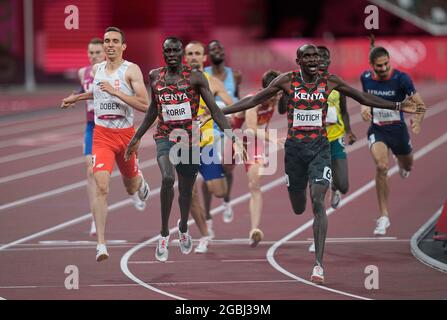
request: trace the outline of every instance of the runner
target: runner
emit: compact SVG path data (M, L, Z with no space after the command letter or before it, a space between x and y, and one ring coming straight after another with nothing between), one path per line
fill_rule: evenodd
M192 191L199 168L200 152L198 145L199 134L192 134L193 124L196 120L201 96L206 104L213 118L222 130L231 128L226 118L216 104L212 94L209 89L208 82L203 73L182 64L183 48L182 42L174 37L169 37L163 43L162 48L166 66L151 71L149 75L152 92L152 100L143 122L130 142L126 154L126 158L138 150L140 140L153 122L158 118L157 130L154 136L157 147L157 159L162 177L162 183L160 192L162 225L160 238L155 253L156 259L162 262L166 262L168 258L169 238L169 220L174 194L175 168L177 172L179 184L179 204L181 217L178 223L180 250L184 255L192 251L192 240L189 234L187 224L191 203Z
M373 231L374 235L385 235L390 223L388 205L389 193L388 174L389 150L397 159L400 174L403 179L408 177L413 165L413 156L410 138L404 119L403 113L399 111L385 110L363 106L361 113L363 120L372 122L367 132L371 154L376 166L376 187L380 216L376 223L376 227ZM364 91L390 101L397 102L404 100L406 96L411 96L419 104L424 105L421 96L417 92L410 77L405 73L391 67L389 53L384 47L376 47L371 50L369 58L372 71L365 71L361 77L362 86ZM424 114L416 114L411 121L411 127L414 134L419 134ZM371 46L374 47L374 38L371 38Z
M86 126L84 136L84 156L86 157L87 177L87 192L90 209L92 213L92 218L89 236L96 236L96 228L94 220L93 209L94 199L96 191L96 185L93 174L92 159L92 149L94 122L94 100L86 100ZM94 65L105 60L105 54L103 46L103 39L95 38L89 42L87 51L90 64L78 70L78 76L82 87L80 92L92 92L93 76L92 69Z
M210 75L215 77L223 82L228 93L234 101L238 101L240 92L239 88L242 80L241 73L238 71L234 71L232 68L225 66L225 50L223 45L217 40L212 40L208 45L208 52L210 59L210 65L203 70ZM225 176L227 180L228 191L224 198L223 204L224 208L223 217L224 222L229 223L233 220L233 210L230 202L231 198L230 197L233 180L233 164L223 164ZM211 225L211 217L209 213L211 205L211 195L206 184L203 184L203 194L208 224ZM216 101L219 107L224 107L225 105L221 99L217 96ZM222 132L219 136L223 137Z
M201 128L201 139L200 143L201 151L201 158L199 171L204 179L207 191L211 194L218 198L224 197L227 193L227 181L225 177L223 168L219 158L218 154L214 155L214 121L209 121L205 126ZM212 218L210 214L210 209L208 203L206 210L201 205L197 188L197 182L195 182L192 196L191 213L196 223L202 237L194 251L196 253L206 253L208 250L208 243L210 239L214 238L214 232L212 228ZM185 48L185 56L187 65L193 69L202 71L207 57L205 53L205 47L201 42L195 41L191 41ZM219 97L225 105L229 105L234 102L227 92L222 81L204 72L204 74L209 83L210 90L214 97ZM204 115L209 113L202 98L200 98L198 116ZM213 161L204 161L205 156L209 160Z
M401 103L384 100L367 93L361 92L351 87L335 75L331 74L323 75L319 73L319 57L317 49L314 45L304 45L298 48L296 61L301 70L284 73L271 82L268 87L251 96L223 109L224 114L239 112L257 106L275 95L282 90L288 97L287 115L289 128L288 133L288 138L285 144L285 168L289 197L295 214L302 214L306 206L306 190L309 182L314 217L313 231L316 248L316 260L311 277L311 281L320 284L324 283L323 260L324 248L327 230L327 219L324 201L326 192L332 180L330 154L330 147L327 137L325 120L328 106L327 102L330 92L335 89L363 104L391 110L402 110L406 112L424 112L426 106L417 104L412 96Z
M144 112L148 107L148 97L140 68L135 64L123 59L123 53L127 47L124 34L121 30L115 27L110 27L105 30L104 39L104 48L106 53L107 61L97 64L93 68L94 80L93 91L67 97L63 101L62 107L66 108L81 100L89 100L94 99L95 123L93 142L93 171L96 184L96 193L93 212L95 217L98 241L96 259L99 263L109 257L106 246L105 235L105 229L108 210L107 203L111 173L116 162L121 173L126 190L131 196L135 206L140 210L144 210L146 201L149 196L149 186L145 181L141 172L138 168L137 158L134 154L129 161L124 161L124 154L127 145L135 131L133 126L134 116L134 109Z

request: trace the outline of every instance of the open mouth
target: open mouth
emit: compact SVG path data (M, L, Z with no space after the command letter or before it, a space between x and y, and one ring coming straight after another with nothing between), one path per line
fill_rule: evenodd
M309 70L309 71L314 72L318 71L318 64L312 64L308 66Z
M116 51L113 49L108 49L107 52L109 54L114 54Z

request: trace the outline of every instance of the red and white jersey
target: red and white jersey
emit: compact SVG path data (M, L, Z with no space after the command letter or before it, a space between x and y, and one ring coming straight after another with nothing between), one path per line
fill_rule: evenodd
M88 66L84 67L84 71L82 81L81 79L81 84L84 91L84 92L89 93L87 92L92 92L93 88L92 83L93 85L94 79L94 78L92 74L92 66ZM92 99L86 101L86 113L87 121L94 121L94 100Z
M109 82L113 87L118 89L127 95L131 96L135 95L134 91L125 80L125 74L128 68L132 63L125 60L116 71L110 75L106 73L106 69L107 61L104 62L100 63L96 72L93 85L94 102L95 120L95 124L108 128L121 129L132 127L134 122L134 109L119 98L112 95L100 89L99 84L101 82Z

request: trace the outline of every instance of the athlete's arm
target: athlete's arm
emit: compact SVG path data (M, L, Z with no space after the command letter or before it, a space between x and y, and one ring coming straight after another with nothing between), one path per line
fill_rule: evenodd
M135 64L131 64L126 72L126 80L128 80L132 88L136 95L131 96L126 94L120 90L111 86L111 85L108 81L104 81L100 83L100 89L109 93L110 94L115 96L133 108L139 111L146 112L148 108L148 96L144 82L142 73L139 67Z
M416 113L410 121L412 130L413 133L418 134L420 133L421 129L421 124L424 118L425 114L425 112L422 113L417 114ZM418 92L416 92L412 97L417 104L424 105L425 107L425 104L422 99L422 98Z
M209 79L209 87L211 91L214 96L219 96L225 104L226 105L231 105L233 102L233 100L226 90L222 81L212 76Z
M89 91L91 92L85 92L77 94L72 94L62 100L61 108L64 109L70 107L72 107L76 102L86 100L92 100L93 98L93 92ZM93 76L94 76L98 67L98 64L95 64L92 69ZM78 75L80 78L80 80L82 84L81 71L80 69Z
M275 95L275 94L281 90L287 91L287 88L290 87L290 73L286 73L279 76L272 81L268 87L259 91L253 96L247 97L230 106L223 108L222 110L224 114L229 114L238 112L246 110L254 107L264 102Z
M191 75L191 85L196 88L202 97L210 112L211 116L223 132L226 128L231 130L231 126L219 107L218 107L210 90L208 82L202 72L197 71L193 71Z
M137 152L141 138L153 124L157 118L158 115L153 84L156 77L155 73L158 71L152 69L149 75L151 90L151 101L148 108L144 119L142 123L134 135L129 143L124 156L126 161L129 159L133 152Z
M278 107L278 112L281 114L285 114L287 112L287 108L289 97L284 91L283 93L280 99L279 98Z
M349 114L347 110L346 96L342 94L340 94L340 110L343 122L344 122L345 128L346 137L349 145L352 145L357 139L355 135L352 131L350 124L350 118Z
M233 74L236 86L235 93L235 98L236 96L239 100L240 98L240 86L242 82L242 75L240 71L234 71Z
M336 76L331 74L328 78L328 85L330 91L334 89L352 98L362 104L365 105L378 108L396 110L401 110L408 113L420 113L425 110L425 106L416 104L412 97L408 98L401 103L394 102L385 100L381 98L375 96L366 92L362 92L350 86L345 82Z

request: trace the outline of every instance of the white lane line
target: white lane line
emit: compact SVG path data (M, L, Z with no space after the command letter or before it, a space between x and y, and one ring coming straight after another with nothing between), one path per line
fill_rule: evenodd
M158 293L175 299L182 300L186 300L185 298L172 294L157 288L150 284L146 283L129 271L128 264L131 256L143 248L148 245L157 242L161 235L157 235L146 241L139 244L128 251L122 256L120 263L121 269L124 274L130 279L140 285L148 289ZM261 187L261 192L265 192L276 187L280 185L285 185L285 177L280 177L265 185ZM249 192L231 201L232 205L238 204L249 199L251 195ZM215 208L211 211L211 215L215 215L220 212L224 209L223 205ZM179 230L177 227L169 229L171 234ZM192 219L188 221L188 225L195 223Z
M34 201L39 200L53 196L70 191L83 187L87 186L87 180L82 181L78 182L58 188L49 191L24 198L2 205L0 205L0 211L5 210L19 206L27 204ZM140 169L142 169L153 166L158 163L156 159L150 159L140 164ZM120 176L119 170L113 171L111 176L112 178Z
M37 148L27 151L17 153L6 156L0 157L0 164L1 164L26 158L47 154L53 152L64 150L76 147L79 147L81 150L82 144L81 139L78 141L72 141L54 145L55 144L45 147Z
M6 128L1 130L0 136L4 136L16 134L20 133L21 134L32 131L37 131L43 129L52 130L53 127L60 127L64 125L68 125L80 127L85 126L85 120L78 119L74 121L69 117L60 117L57 119L46 121L42 121L42 123L33 125L31 124L19 125L11 126L8 131Z
M343 295L359 299L370 300L369 298L355 295L342 291L333 289L325 286L319 286L296 275L290 272L278 264L274 257L276 250L282 245L291 239L302 233L313 225L313 219L312 219L285 236L271 247L268 251L266 256L271 265L280 272L287 276L305 284L324 290ZM434 141L417 151L414 155L414 159L417 160L429 153L446 142L447 142L447 133L444 133ZM375 180L371 180L371 181L342 200L340 204L341 208L365 193L375 186ZM398 167L397 165L389 170L389 178L398 172ZM327 216L329 216L335 212L331 207L327 212Z
M219 284L223 285L232 284L249 284L272 283L294 283L297 281L291 280L277 279L279 280L258 280L222 281L216 281L178 282L151 282L150 285L165 286L171 287L174 286L178 286L201 285L215 285ZM94 284L84 285L81 287L139 287L139 284L133 283L125 283L119 284ZM0 289L31 289L54 288L66 288L59 286L20 286L0 286Z
M30 235L9 243L0 246L0 252L17 245L21 244L40 237L63 229L77 224L87 220L91 219L93 213L89 212L89 213L83 215L79 217L60 224L55 226ZM132 199L128 198L130 199L123 200L108 206L108 210L109 214L113 211L119 209L128 205L132 204ZM160 193L160 188L151 191L151 198ZM176 183L174 186L177 186L177 181Z
M76 158L63 161L48 165L22 172L8 176L0 178L0 184L20 179L29 177L40 174L45 173L64 168L74 165L85 163L85 156L81 156ZM146 148L155 144L145 139L141 144L140 148Z

